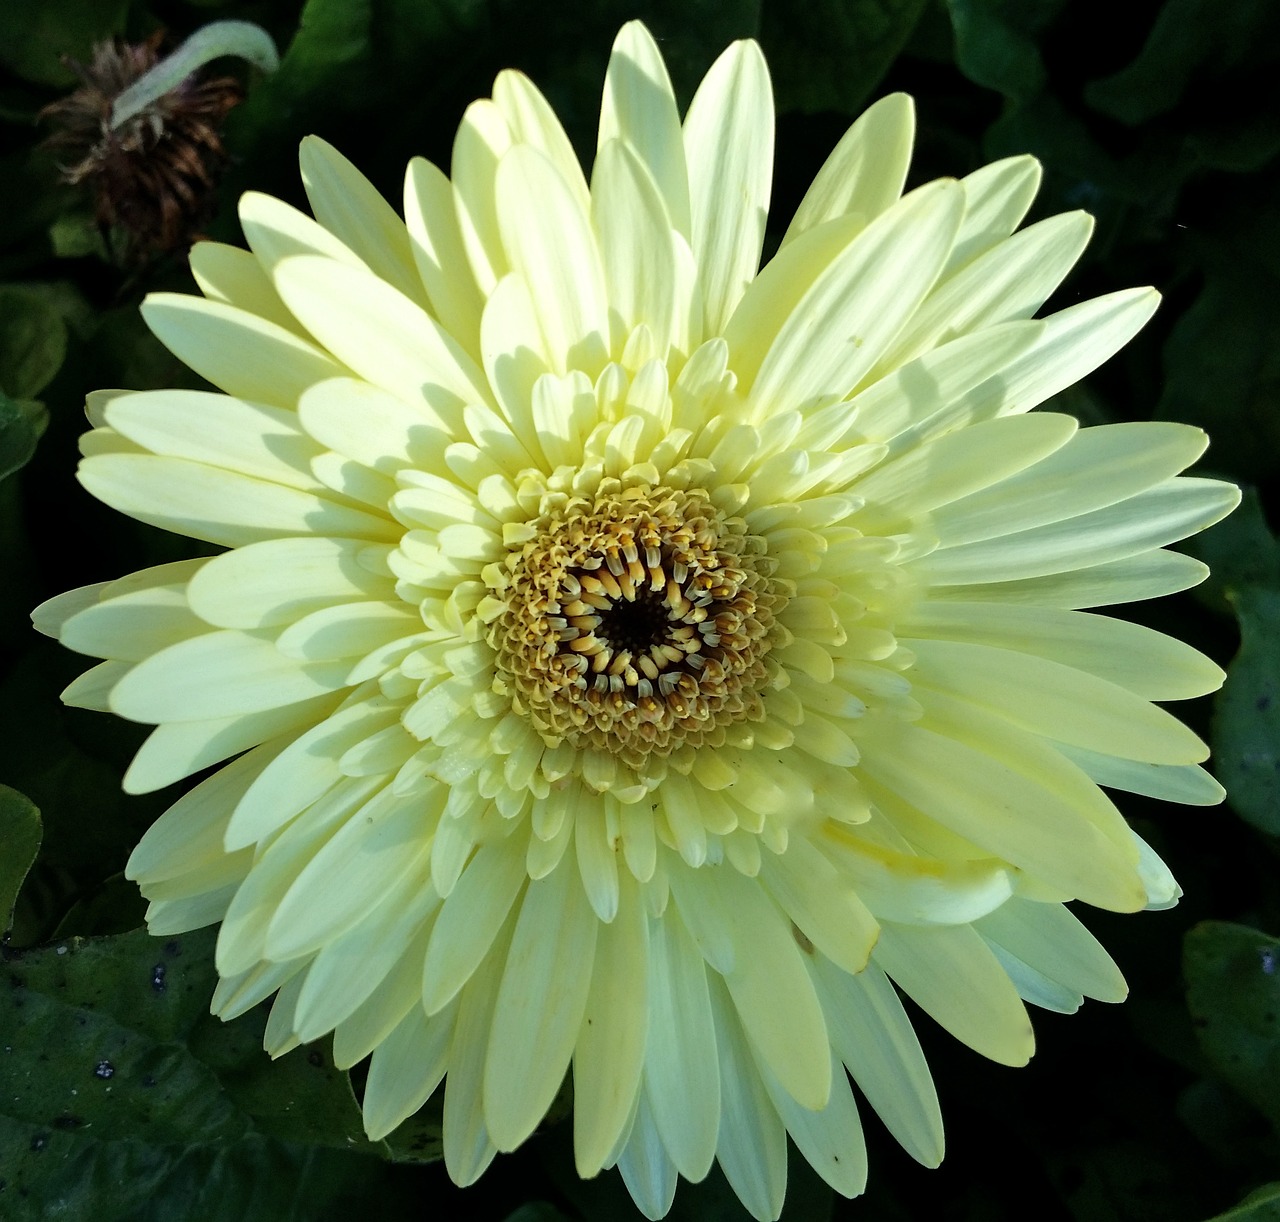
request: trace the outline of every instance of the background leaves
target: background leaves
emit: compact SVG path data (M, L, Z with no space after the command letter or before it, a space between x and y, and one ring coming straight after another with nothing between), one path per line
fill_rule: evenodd
M949 1158L937 1173L915 1167L869 1117L872 1175L863 1201L837 1202L801 1161L793 1164L786 1218L906 1221L938 1213L969 1222L1035 1217L1050 1222L1259 1222L1280 1217L1275 980L1263 965L1280 927L1280 556L1272 532L1280 406L1280 9L1269 0L601 0L589 5L510 0L7 0L0 16L0 574L0 782L0 908L5 919L17 892L0 991L0 1217L122 1222L341 1218L376 1199L379 1219L468 1216L525 1222L636 1217L616 1175L581 1184L573 1173L569 1126L556 1122L463 1193L429 1160L438 1149L438 1114L430 1108L376 1149L361 1138L351 1082L330 1068L323 1044L270 1063L260 1051L263 1011L223 1027L204 1013L213 982L208 932L164 942L136 932L142 905L120 872L132 844L174 794L125 799L118 785L140 728L61 706L56 696L83 663L29 632L29 607L63 589L195 553L194 546L104 511L72 479L86 390L195 384L140 324L136 305L147 290L191 288L181 255L118 267L85 195L61 184L37 114L75 81L61 57L87 58L94 40L115 32L137 40L164 26L175 41L214 18L253 19L274 34L284 58L273 78L254 78L223 134L231 157L206 233L237 242L234 199L249 186L303 204L293 151L310 131L344 148L394 201L412 154L447 165L457 119L502 66L521 66L546 90L584 158L591 155L603 68L618 24L639 15L656 31L684 102L715 55L734 37L759 37L770 63L780 113L772 240L859 106L894 88L916 95L920 130L912 183L1027 150L1044 160L1047 178L1035 215L1083 207L1098 216L1097 236L1057 304L1135 283L1156 283L1166 304L1134 345L1054 405L1092 422L1160 417L1203 425L1214 439L1204 470L1248 485L1243 509L1192 545L1216 573L1198 593L1125 613L1193 642L1230 669L1222 694L1179 711L1211 739L1231 808L1181 811L1132 798L1123 810L1172 865L1188 894L1177 910L1130 919L1084 914L1125 968L1133 993L1125 1007L1090 1006L1070 1020L1038 1015L1039 1054L1023 1072L994 1068L919 1021L948 1121ZM716 1172L702 1185L680 1187L675 1218L742 1218Z

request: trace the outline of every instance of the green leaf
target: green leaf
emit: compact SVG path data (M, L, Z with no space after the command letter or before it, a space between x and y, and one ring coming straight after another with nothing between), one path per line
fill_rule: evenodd
M217 1074L233 1105L251 1117L257 1131L281 1138L348 1149L360 1146L383 1153L364 1138L360 1110L346 1074L334 1068L327 1053L317 1044L273 1061L263 1053L261 1024L257 1022L237 1020L226 1024L211 1018L192 1031L189 1043L192 1053Z
M412 1116L405 1121L384 1139L387 1155L393 1162L410 1163L433 1163L443 1158L443 1093L437 1092Z
M1171 110L1194 90L1200 96L1215 85L1239 88L1241 75L1275 65L1280 44L1280 11L1271 0L1244 0L1224 5L1218 0L1167 0L1136 59L1124 69L1085 88L1084 98L1097 109L1127 124L1145 123ZM1259 92L1258 96L1265 114L1268 92Z
M1249 1194L1238 1206L1214 1217L1206 1222L1280 1222L1280 1181L1262 1186Z
M34 453L37 442L47 426L48 411L40 401L12 399L0 391L0 481L26 465Z
M525 1204L506 1216L503 1222L568 1222L567 1216L553 1205L544 1201L532 1201Z
M295 35L283 51L279 67L273 74L257 82L244 102L230 113L226 127L227 144L248 161L238 176L231 174L232 196L250 185L266 190L271 185L255 175L256 181L247 181L249 165L296 164L296 143L302 132L289 118L306 114L307 130L324 129L326 117L335 110L356 105L376 84L371 72L371 48L372 0L306 0Z
M996 90L1018 103L1026 103L1043 91L1046 81L1046 71L1035 35L1057 15L1066 0L946 0L955 33L957 67L974 83Z
M41 823L38 810L25 796L7 786L0 785L0 845L4 846L0 858L0 916L3 920L2 935L10 930L17 894L37 854L41 838Z
M77 78L60 62L63 54L87 63L95 42L123 31L129 0L8 0L0 6L0 62L26 80L47 85L71 85Z
M1228 240L1205 255L1208 264L1204 289L1176 325L1164 350L1166 389L1156 409L1157 417L1197 424L1210 430L1214 440L1212 462L1240 477L1260 482L1273 474L1273 455L1280 447L1280 316L1274 306L1280 291L1280 277L1268 271L1266 249L1260 244Z
M860 110L911 36L926 6L926 0L812 0L808 3L786 6L764 5L762 11L761 37L775 85L779 109L811 112L831 110L853 114Z
M1266 1165L1272 1160L1274 1140L1265 1125L1259 1124L1256 1114L1226 1085L1214 1079L1200 1078L1179 1094L1176 1107L1177 1118L1222 1168L1230 1170L1237 1179L1243 1182L1253 1173L1253 1168ZM1194 1040L1193 1030L1185 1021L1185 1007L1182 1019L1189 1038ZM1193 1072L1202 1070L1202 1057L1200 1063Z
M1267 1116L1274 1126L1280 1126L1280 940L1250 927L1220 922L1203 922L1192 929L1185 938L1183 963L1189 1009L1200 1047L1217 1075Z
M116 937L67 940L37 951L5 952L7 987L0 996L0 1024L10 1051L0 1059L0 1141L19 1153L15 1166L5 1168L10 1193L26 1193L50 1212L68 1201L82 1203L69 1216L101 1218L87 1206L107 1184L127 1182L136 1208L144 1203L153 1186L177 1175L185 1159L210 1169L267 1136L385 1156L386 1147L365 1141L349 1081L317 1046L302 1049L271 1063L260 1047L265 1016L261 1010L225 1025L206 1011L215 978L211 929L161 941L140 930Z
M109 877L100 884L78 898L64 914L49 940L56 940L74 937L117 935L133 931L144 923L147 904L136 885L119 873Z
M67 347L67 328L57 307L47 294L33 286L0 285L0 391L15 399L33 398L51 382L65 359Z
M1198 540L1193 552L1212 568L1207 597L1211 605L1233 611L1240 627L1241 646L1228 668L1226 683L1216 698L1211 736L1217 775L1227 789L1234 809L1252 825L1269 834L1280 835L1280 547L1268 528L1257 493L1247 489L1239 510Z
M0 739L5 749L6 780L27 795L40 810L45 833L40 866L68 876L78 888L89 888L123 869L129 848L164 807L163 796L125 800L118 785L124 762L140 743L137 726L62 706L56 693L85 667L85 660L32 633L31 647L11 664L0 686ZM66 906L43 911L38 928L29 930L34 940L45 937ZM29 886L19 902L20 915L29 902Z
M1056 1216L1083 1222L1149 1222L1189 1218L1195 1206L1185 1189L1174 1181L1169 1169L1176 1159L1167 1146L1147 1135L1146 1139L1125 1137L1122 1129L1105 1142L1068 1154L1057 1148L1047 1150L1045 1156L1059 1186L1060 1199L1067 1212L1056 1211ZM969 1216L991 1219L1025 1216L1017 1205L1001 1210ZM1153 1116L1147 1118L1145 1128L1147 1134L1157 1132L1166 1137ZM1127 1099L1134 1112L1140 1112L1142 1102ZM1087 1125L1093 1118L1080 1118L1077 1122ZM1045 1216L1029 1210L1026 1216Z
M1233 600L1241 631L1241 648L1228 669L1227 679L1215 705L1212 734L1216 773L1228 792L1233 806L1249 823L1268 834L1280 836L1280 589L1249 585L1235 593Z
M4 1163L9 1178L2 1197L5 1222L45 1222L52 1217L77 1222L346 1222L376 1200L378 1222L421 1219L421 1201L414 1206L385 1192L385 1169L360 1155L251 1137L230 1145L159 1149L127 1141L101 1141L87 1147L83 1134L67 1129L43 1130L30 1138L0 1115L0 1148L13 1152Z
M72 211L57 217L50 225L48 230L50 245L55 257L65 259L92 257L109 263L110 252L102 227L90 211Z
M128 1216L128 1222L171 1222L188 1219L214 1222L346 1222L376 1200L378 1219L414 1217L406 1211L389 1208L379 1183L382 1168L361 1156L252 1138L223 1149L195 1147L183 1153L160 1182ZM96 1212L84 1216L98 1222L100 1215Z

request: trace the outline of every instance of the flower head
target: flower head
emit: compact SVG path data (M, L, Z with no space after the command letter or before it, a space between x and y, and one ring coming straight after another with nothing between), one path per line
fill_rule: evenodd
M1127 912L1174 902L1178 887L1098 786L1200 804L1219 800L1200 741L1154 702L1204 694L1223 676L1195 651L1143 627L1082 609L1171 593L1203 578L1199 562L1161 549L1229 511L1233 487L1179 476L1206 444L1198 429L1161 423L1089 427L1033 408L1110 357L1151 315L1154 291L1128 290L1033 319L1088 240L1090 220L1077 212L1016 230L1037 188L1038 165L1023 156L901 195L912 141L912 105L899 94L875 104L839 143L762 272L774 122L767 73L755 43L735 43L710 70L682 123L655 42L637 22L620 32L606 79L598 148L589 183L548 105L526 77L506 71L463 118L449 177L421 160L408 167L404 222L338 152L308 139L301 168L316 219L254 193L240 205L249 252L202 242L191 263L204 296L153 295L143 313L171 350L224 392L105 393L91 400L82 483L120 511L228 549L53 599L37 621L71 648L103 658L64 699L157 726L128 770L126 789L148 791L235 756L162 815L130 859L160 935L221 921L215 1010L228 1019L275 994L266 1040L273 1055L331 1032L341 1067L373 1054L362 1104L371 1137L390 1132L444 1081L444 1157L459 1184L532 1133L571 1070L579 1172L616 1165L649 1217L667 1211L679 1176L699 1180L715 1159L756 1217L777 1217L785 1187L786 1135L840 1193L859 1193L867 1170L852 1082L911 1154L931 1166L943 1155L937 1099L897 989L986 1057L1020 1065L1033 1051L1024 1000L1058 1011L1125 995L1122 977L1065 901Z

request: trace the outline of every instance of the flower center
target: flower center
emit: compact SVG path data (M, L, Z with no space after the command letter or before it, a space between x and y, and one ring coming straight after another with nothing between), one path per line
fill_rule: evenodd
M774 618L786 601L781 583L771 579L776 564L742 520L722 515L704 491L642 486L625 487L606 480L593 498L548 493L528 536L489 577L504 608L490 623L488 637L498 656L499 682L549 745L604 748L638 769L651 754L666 756L679 745L719 745L733 724L764 717L762 695L777 670L767 657L779 634Z

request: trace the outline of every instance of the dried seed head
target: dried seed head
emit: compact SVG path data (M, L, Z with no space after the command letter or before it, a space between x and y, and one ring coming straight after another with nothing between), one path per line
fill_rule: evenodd
M118 96L160 60L161 30L141 44L97 43L88 66L65 60L83 84L70 95L40 112L53 128L45 144L65 159L61 176L72 185L85 184L92 192L97 223L118 235L120 261L131 264L188 245L211 216L213 188L226 159L219 131L226 114L242 99L242 88L233 77L206 77L196 71L113 130L111 123L112 106Z

